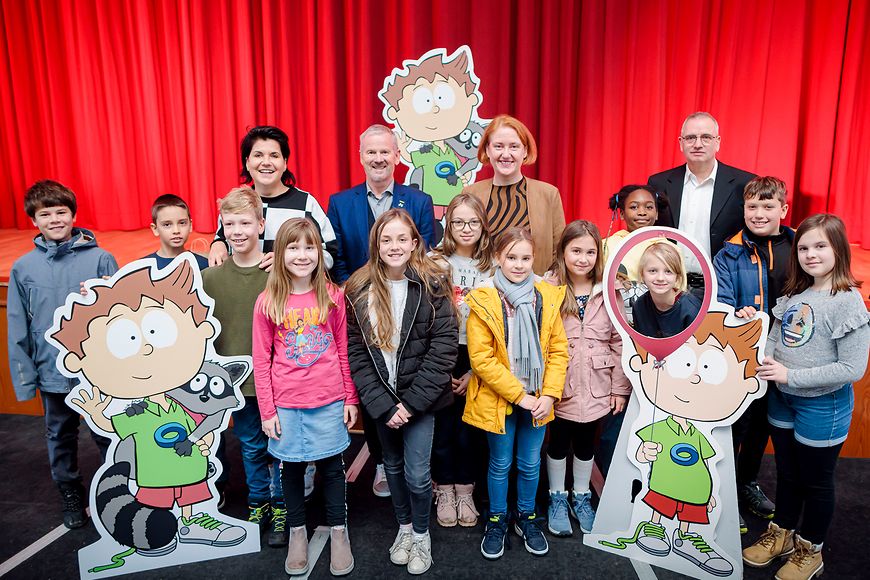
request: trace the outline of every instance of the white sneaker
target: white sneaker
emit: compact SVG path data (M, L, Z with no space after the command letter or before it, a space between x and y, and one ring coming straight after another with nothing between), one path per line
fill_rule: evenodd
M412 544L412 533L410 530L406 531L400 528L398 533L392 545L389 550L391 563L398 565L407 565L409 561Z
M314 481L316 470L316 465L312 462L307 465L304 476L304 495L306 499L310 497L314 490Z
M431 545L431 539L428 532L422 537L412 536L412 543L409 555L408 568L408 572L413 575L417 575L425 573L432 566Z
M372 487L373 492L375 496L384 498L386 497L390 497L391 495L383 464L376 464L376 471Z

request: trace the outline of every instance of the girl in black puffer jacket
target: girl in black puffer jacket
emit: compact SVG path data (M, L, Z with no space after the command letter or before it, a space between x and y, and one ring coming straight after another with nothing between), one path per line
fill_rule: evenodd
M431 566L431 543L428 531L432 491L430 460L434 426L433 412L452 403L451 374L457 357L458 329L450 282L434 261L426 255L425 244L408 213L395 207L381 215L375 222L369 237L369 262L349 279L346 290L348 305L348 353L352 376L362 402L370 416L374 418L383 449L384 465L400 530L389 552L392 563L408 566L409 573L421 574Z

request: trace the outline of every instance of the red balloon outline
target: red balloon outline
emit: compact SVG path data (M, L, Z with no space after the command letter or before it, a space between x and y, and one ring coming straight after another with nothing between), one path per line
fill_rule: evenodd
M617 323L626 331L636 344L640 344L658 360L662 360L686 342L703 321L712 300L713 280L709 262L695 242L678 231L670 228L656 227L649 227L620 246L613 258L610 271L605 283L605 299L608 303ZM675 336L664 338L649 337L638 332L628 324L616 300L615 282L619 265L631 249L639 243L657 237L664 237L683 243L695 256L699 261L705 282L704 296L699 314L690 326Z

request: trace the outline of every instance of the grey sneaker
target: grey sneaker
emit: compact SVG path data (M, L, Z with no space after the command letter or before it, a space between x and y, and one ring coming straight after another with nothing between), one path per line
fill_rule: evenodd
M393 564L400 565L407 565L409 561L412 544L412 532L400 529L392 545L389 550L390 559Z
M383 464L377 464L375 476L372 487L373 492L375 496L385 498L391 496L388 481L387 481Z
M181 543L203 544L218 547L228 547L240 544L246 537L246 530L239 526L231 525L216 519L203 511L186 520L183 516L178 519L178 536Z
M666 535L664 527L659 524L655 524L651 522L644 522L640 533L635 544L642 550L652 555L662 557L669 554L671 548Z
M684 533L677 529L673 532L673 549L674 553L692 562L704 571L715 576L725 577L731 575L733 571L733 567L730 562L721 556L707 544L699 534L694 532L688 532Z
M569 516L568 497L567 492L553 491L550 494L550 501L547 515L548 519L547 526L550 533L556 536L563 537L572 535L572 529Z
M430 568L433 563L431 553L431 539L428 531L422 538L412 537L412 543L410 551L407 570L409 574L416 575L423 574Z

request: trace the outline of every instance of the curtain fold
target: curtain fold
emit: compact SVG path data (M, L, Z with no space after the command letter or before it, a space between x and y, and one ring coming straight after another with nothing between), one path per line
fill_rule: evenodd
M870 182L870 13L866 1L715 0L696 2L681 0L537 1L531 0L186 0L1 0L0 19L0 227L32 227L23 210L23 192L35 179L54 178L70 185L80 197L79 224L100 229L138 229L148 224L150 203L158 194L177 193L190 202L197 231L211 231L217 218L215 200L239 183L239 140L255 124L275 124L287 130L291 143L290 167L301 186L325 204L330 194L363 179L357 156L359 133L370 123L384 121L377 93L390 70L434 47L470 46L484 99L478 113L485 118L507 111L528 124L539 142L540 157L527 173L561 189L568 218L588 218L607 230L607 197L625 183L641 181L682 161L677 142L681 122L688 113L707 109L720 121L722 161L761 174L777 175L788 183L791 199L790 224L818 211L831 211L845 218L851 240L870 249L870 205L864 192Z

